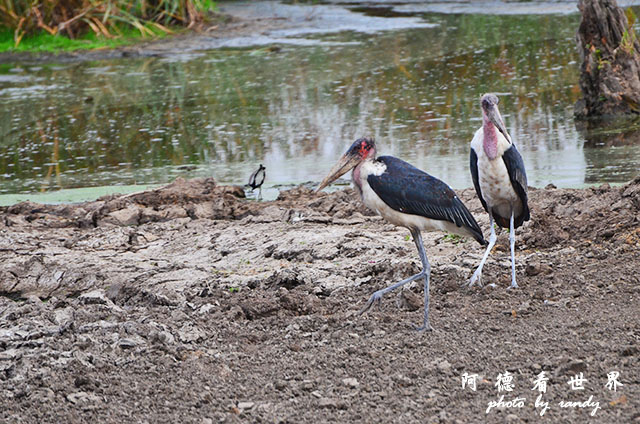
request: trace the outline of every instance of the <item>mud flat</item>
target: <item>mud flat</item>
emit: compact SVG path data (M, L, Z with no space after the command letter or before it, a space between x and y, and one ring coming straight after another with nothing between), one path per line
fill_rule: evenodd
M517 257L520 290L509 290L508 234L503 233L484 271L485 288L461 289L483 254L482 246L436 233L424 235L432 266L432 333L420 334L410 326L421 320L422 296L420 284L383 299L381 307L362 317L356 314L373 291L418 270L419 261L407 231L390 226L364 209L349 190L315 195L304 186L282 193L277 201L258 203L239 198L238 188L218 186L212 179L180 180L156 191L102 198L94 202L59 206L24 203L0 209L0 421L5 422L349 422L533 422L539 419L532 382L543 370L550 379L544 399L550 405L544 416L556 422L638 422L640 418L639 276L640 264L640 178L620 187L531 189L532 220L518 232ZM458 192L487 232L488 220L471 189ZM513 391L498 393L495 383L499 373L513 375ZM560 407L560 401L583 402L590 398L600 406L593 417L591 407ZM504 403L523 397L522 407L486 409L505 394ZM477 392L461 386L462 374L478 374ZM621 384L615 393L605 387L610 371L619 371ZM581 372L586 380L583 391L573 391L567 380Z

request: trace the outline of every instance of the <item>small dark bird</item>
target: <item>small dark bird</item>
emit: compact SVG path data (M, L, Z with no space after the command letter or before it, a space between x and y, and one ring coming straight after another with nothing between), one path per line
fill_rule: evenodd
M453 190L445 183L402 160L389 156L376 157L376 148L374 140L369 138L357 139L320 184L316 193L353 168L352 177L356 189L365 205L393 224L408 228L412 235L424 269L419 273L384 289L374 292L361 312L365 312L385 294L412 281L424 279L424 314L423 325L417 330L431 330L429 319L429 290L430 266L423 245L421 231L429 231L440 230L470 236L482 244L486 244L480 228L474 218Z
M257 188L259 188L259 194L258 198L260 199L262 197L261 188L266 176L266 171L265 173L266 168L261 164L260 164L258 169L252 173L247 184L246 183L245 187L250 187L252 192Z
M480 279L483 267L491 250L495 244L496 240L494 221L502 228L509 228L510 234L510 239L512 274L511 288L517 288L515 272L515 229L530 219L530 213L527 196L527 179L523 160L506 129L498 108L499 98L493 94L484 94L481 99L481 105L483 116L483 126L477 130L470 144L470 169L475 189L484 208L489 214L491 233L488 246L480 264L467 285L471 286Z

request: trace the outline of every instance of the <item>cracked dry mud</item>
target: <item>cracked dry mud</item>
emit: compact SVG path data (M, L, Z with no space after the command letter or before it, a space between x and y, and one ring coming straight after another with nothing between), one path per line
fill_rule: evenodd
M162 189L75 205L43 205L24 203L0 209L0 422L79 422L421 422L540 422L531 381L544 370L550 379L545 399L551 406L542 419L551 422L640 422L640 330L638 325L640 250L640 178L624 186L583 189L531 189L532 220L517 232L517 273L520 290L507 290L510 280L507 234L503 232L484 270L484 288L461 289L459 285L470 277L484 250L474 242L447 237L440 233L423 234L432 267L431 333L416 333L411 327L422 319L422 289L419 283L382 299L381 306L362 316L356 315L372 292L419 270L419 260L407 230L391 226L364 209L351 190L316 194L303 187L282 193L277 201L258 203L242 199L238 188L218 186L212 179L180 180ZM489 401L498 399L496 376L507 371L514 375L514 391L506 393L505 400L525 396L524 408L486 411ZM458 191L487 233L488 219L471 189ZM590 398L601 405L594 418L587 408L560 408L557 402ZM571 391L567 379L581 371L587 379L584 392ZM608 371L619 370L621 386L616 393L605 389ZM464 372L479 375L477 392L460 387Z

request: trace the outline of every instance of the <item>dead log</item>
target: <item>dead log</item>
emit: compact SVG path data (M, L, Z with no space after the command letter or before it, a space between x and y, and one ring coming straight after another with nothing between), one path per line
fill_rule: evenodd
M576 117L591 117L640 114L640 44L632 27L635 17L630 10L626 13L614 0L580 0L578 6L582 14L582 18L576 37L582 60L580 82L583 98L576 103L575 112Z

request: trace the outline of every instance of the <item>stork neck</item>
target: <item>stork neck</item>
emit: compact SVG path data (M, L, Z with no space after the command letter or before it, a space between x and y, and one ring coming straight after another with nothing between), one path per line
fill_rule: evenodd
M497 130L495 126L489 119L483 111L483 148L485 153L490 160L494 160L497 156L498 150L498 141Z
M362 184L360 178L361 168L364 161L361 161L353 170L352 175L352 179L359 192L362 193Z

